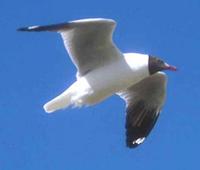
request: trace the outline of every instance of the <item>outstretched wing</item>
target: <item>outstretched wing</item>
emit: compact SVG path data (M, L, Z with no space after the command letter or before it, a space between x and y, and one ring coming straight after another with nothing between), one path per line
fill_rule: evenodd
M116 24L114 20L108 19L94 18L96 19L86 19L78 20L66 23L42 26L36 26L26 27L18 29L20 31L38 31L36 32L43 31L52 31L59 32L63 39L65 47L69 54L71 59L77 68L79 75L83 75L87 73L92 70L109 63L118 58L121 54L114 44L112 40L112 35Z
M159 72L143 80L124 91L120 92L119 94L126 102L127 107L126 112L127 112L126 119L126 143L128 147L132 148L136 147L143 142L150 132L154 126L159 116L159 114L164 103L165 98L166 94L166 86L167 78L165 74L161 72Z

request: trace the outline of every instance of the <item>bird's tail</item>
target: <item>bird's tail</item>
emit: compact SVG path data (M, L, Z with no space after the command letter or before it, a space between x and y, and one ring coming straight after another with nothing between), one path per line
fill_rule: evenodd
M67 90L60 95L48 102L43 106L44 110L48 113L51 113L57 110L66 108L67 107L70 105L71 105L71 94L69 90Z

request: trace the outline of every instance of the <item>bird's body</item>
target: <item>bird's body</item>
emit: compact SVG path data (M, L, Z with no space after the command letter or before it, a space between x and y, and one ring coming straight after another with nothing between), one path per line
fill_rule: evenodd
M47 112L52 112L59 109L64 108L70 105L78 106L87 105L93 105L118 92L126 89L131 86L135 84L149 75L147 67L148 63L148 55L139 54L133 53L128 53L130 54L125 54L117 59L111 63L98 68L91 72L88 72L86 75L77 77L77 81L73 84L64 92L56 98L46 104L44 107ZM121 55L121 53L118 54Z
M44 106L45 111L49 113L65 108L71 105L78 107L85 105L92 105L100 102L113 94L117 94L125 100L127 105L126 128L126 134L127 138L126 142L128 147L135 147L142 143L153 127L157 119L164 102L166 85L166 75L158 71L167 70L175 70L175 67L168 65L159 59L145 54L131 53L127 53L123 54L112 41L112 36L115 26L115 21L108 19L96 18L94 19L87 19L72 21L72 22L43 26L37 26L21 28L18 31L55 31L61 34L66 48L71 59L77 68L77 78L75 82L61 94L46 104Z

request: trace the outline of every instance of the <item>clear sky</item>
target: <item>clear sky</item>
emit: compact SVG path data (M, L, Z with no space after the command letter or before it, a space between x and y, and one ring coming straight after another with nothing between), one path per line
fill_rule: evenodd
M171 0L165 1L151 0L103 0L99 1L89 0L80 1L74 0L0 0L0 75L1 79L0 88L0 170L86 170L119 169L154 170L158 169L167 170L182 170L199 169L200 135L200 106L199 102L200 94L200 69L199 65L200 57L200 0ZM43 104L60 93L74 81L76 71L65 50L60 37L55 33L27 33L15 32L18 27L41 24L49 24L89 17L103 17L115 19L118 23L114 36L114 41L123 52L133 52L148 53L159 56L169 63L175 65L179 68L179 72L167 72L168 76L167 101L155 127L146 141L136 149L128 149L125 145L125 103L116 95L93 107L78 109L67 109L51 115L46 114L42 108Z

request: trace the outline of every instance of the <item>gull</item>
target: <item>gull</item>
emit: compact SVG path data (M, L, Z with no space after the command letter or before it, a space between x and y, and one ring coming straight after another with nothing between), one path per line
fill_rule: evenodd
M51 113L60 109L66 108L70 106L78 107L85 106L90 106L98 103L115 94L119 95L126 103L126 145L130 148L134 148L141 144L149 134L157 120L165 100L166 92L167 77L163 70L170 70L175 71L176 67L170 65L159 58L148 54L130 53L122 53L113 42L112 37L116 24L115 20L100 18L91 18L78 20L65 23L41 26L35 26L19 28L18 30L21 31L35 32L46 31L56 32L60 34L64 42L64 45L73 63L77 67L76 81L62 93L44 105L44 109L47 113Z

